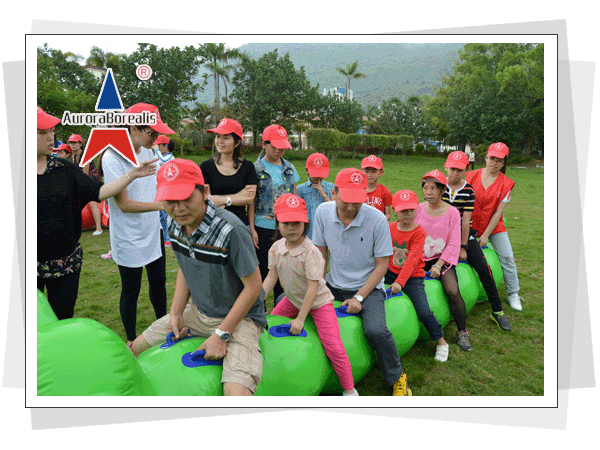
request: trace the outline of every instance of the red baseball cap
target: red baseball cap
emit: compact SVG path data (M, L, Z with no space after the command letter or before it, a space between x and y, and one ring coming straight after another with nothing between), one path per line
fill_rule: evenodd
M287 131L281 125L274 124L265 128L262 134L262 138L263 142L268 141L277 149L285 149L283 148L291 149L292 147L287 138Z
M449 154L445 163L445 167L450 168L456 168L462 170L467 168L469 164L469 158L467 154L461 151L454 151Z
M308 218L306 204L302 198L290 193L287 193L280 196L275 203L274 208L274 212L278 221L281 222L301 222L308 223Z
M83 142L83 140L80 135L74 134L73 134L68 138L67 142Z
M419 202L417 195L413 191L409 190L402 190L395 193L392 199L392 206L394 211L398 212L402 210L411 209L417 209Z
M307 159L306 164L306 168L310 177L325 178L329 177L329 163L328 159L324 154L318 153L312 153Z
M433 178L437 180L440 184L446 185L447 181L446 177L443 173L436 169L434 170L429 172L423 176L422 181L423 182L428 178Z
M60 123L61 119L57 118L46 113L38 106L37 109L37 129L42 130L46 130L54 127Z
M144 103L138 103L131 106L123 112L126 113L141 113L145 111L156 114L156 125L146 125L159 133L166 134L174 134L175 132L170 128L161 120L159 111L156 106Z
M338 189L342 201L348 203L362 203L366 202L367 196L367 179L365 174L361 171L355 168L347 168L341 170L336 177L335 181L335 185Z
M191 195L196 185L200 185L204 186L204 179L201 171L198 165L194 162L190 160L176 158L162 165L157 173L157 180L158 186L155 201L170 200L185 200Z
M241 139L243 139L243 130L241 124L235 120L227 118L223 118L220 122L216 128L207 130L208 133L215 133L223 135L231 134L232 133L236 135Z
M501 142L497 142L499 143L494 143L490 145L488 149L487 156L490 156L499 158L503 159L503 158L508 156L509 152L509 150L507 146L503 143Z
M70 154L72 154L72 150L68 144L63 143L55 150L57 151L64 150L68 152Z
M374 155L369 155L363 159L361 165L361 169L370 168L381 169L383 168L382 159Z
M163 135L160 135L153 144L154 145L165 144L169 144L170 140L167 136Z

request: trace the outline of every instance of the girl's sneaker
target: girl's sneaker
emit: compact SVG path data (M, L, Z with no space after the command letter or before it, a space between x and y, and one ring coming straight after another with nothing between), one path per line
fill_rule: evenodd
M522 307L521 302L524 299L517 293L510 295L507 297L507 301L513 310L522 311Z
M109 252L107 254L103 254L102 253L101 258L106 260L111 259L112 259L112 252L110 249Z
M471 347L469 339L469 333L466 331L457 331L457 344L462 350L466 351L470 351Z
M441 345L437 345L436 349L436 353L434 359L437 361L442 362L446 362L448 358L449 350L449 344L444 345L446 346Z
M343 396L359 396L359 395L358 391L354 388L353 387L353 392L352 394L348 394L345 392L343 392Z

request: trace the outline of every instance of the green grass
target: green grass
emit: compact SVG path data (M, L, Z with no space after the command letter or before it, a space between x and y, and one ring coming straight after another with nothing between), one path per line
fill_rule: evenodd
M401 358L414 396L425 395L488 395L544 395L544 324L543 197L544 170L535 167L537 161L518 165L527 169L508 167L507 175L516 182L512 198L505 211L506 224L515 255L521 289L520 293L525 299L522 312L513 311L505 301L506 293L502 282L499 291L505 312L513 327L513 333L502 332L489 317L491 310L489 303L478 303L466 318L472 347L471 352L462 352L455 344L456 325L451 321L444 329L447 341L451 344L447 363L438 363L433 359L436 344L432 341L418 342ZM75 316L95 319L112 329L125 340L125 336L119 312L120 279L117 266L112 260L104 260L99 257L110 249L108 230L99 236L93 236L91 230L83 232L81 242L84 249L84 261ZM444 157L400 156L384 156L384 173L379 181L393 193L401 189L412 189L422 202L421 178L427 172L436 168L443 171ZM391 395L391 389L384 384L379 366L375 366L356 386L361 395ZM144 273L138 307L137 330L139 334L156 319L148 297L148 284ZM167 284L168 310L173 294L177 265L173 252L167 249ZM328 180L333 182L338 171L346 167L360 167L361 156L355 159L339 159L332 163ZM307 180L304 162L309 152L295 152L290 157L303 181ZM267 308L272 310L273 300L271 294L267 300ZM190 157L200 164L206 156ZM254 160L256 155L249 155L249 159Z

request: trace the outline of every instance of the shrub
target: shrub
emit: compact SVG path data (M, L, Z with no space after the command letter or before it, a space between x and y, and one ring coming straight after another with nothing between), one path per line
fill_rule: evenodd
M430 156L435 156L439 153L436 147L432 145L433 146L428 147L427 151Z
M415 147L415 152L418 154L425 154L425 145L421 143L417 143Z

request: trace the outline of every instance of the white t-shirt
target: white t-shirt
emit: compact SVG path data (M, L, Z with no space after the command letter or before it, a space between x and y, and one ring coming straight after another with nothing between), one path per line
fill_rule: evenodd
M161 227L159 211L139 213L123 213L113 197L108 199L110 215L110 236L112 255L112 259L119 265L127 267L142 267L161 257L160 232ZM119 178L132 168L132 164L112 149L108 149L102 159L102 166L105 184ZM135 179L126 189L128 197L132 200L143 202L154 202L157 190L156 176L148 176ZM154 151L142 147L137 155L138 163L155 158Z

